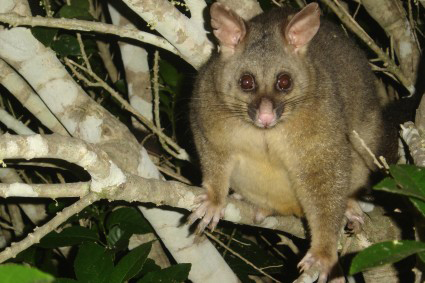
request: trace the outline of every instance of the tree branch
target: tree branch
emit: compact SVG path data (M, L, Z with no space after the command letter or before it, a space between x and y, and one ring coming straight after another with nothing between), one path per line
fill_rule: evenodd
M0 197L6 198L11 197L22 197L45 198L49 198L54 199L59 198L82 197L88 194L90 187L90 182L80 182L76 183L56 184L36 184L14 183L10 184L0 183Z
M21 241L16 243L12 243L11 247L6 248L4 251L0 252L0 263L1 263L15 256L20 252L28 248L32 245L39 242L42 237L43 237L63 223L70 217L79 212L97 200L97 195L92 193L87 195L73 204L66 208L61 212L56 215L56 216L41 227L34 229L34 232L29 234L26 238Z
M258 1L256 0L219 0L217 1L224 4L230 8L246 20L248 20L261 13L262 13L262 10L260 5Z
M394 42L394 46L400 66L401 70L407 78L412 83L416 82L417 70L420 56L420 52L413 29L399 0L362 0L362 3L367 11L373 19L377 21L387 34Z
M0 83L5 87L20 101L24 108L28 109L31 113L35 116L47 127L52 131L64 135L68 135L68 133L64 127L60 124L58 120L51 112L46 106L40 98L22 77L12 68L4 61L0 58Z
M409 148L409 152L410 152L415 164L421 167L425 167L425 141L420 135L418 131L413 122L407 122L401 125L401 130L400 134L403 139L406 143Z
M190 21L197 25L204 26L204 11L207 6L205 1L203 0L184 0L191 14Z
M344 24L347 27L363 41L373 51L374 51L387 67L388 71L395 75L399 81L410 93L410 94L414 94L415 90L414 83L407 77L404 74L391 58L377 45L374 41L357 23L346 10L336 4L340 4L337 0L334 4L331 0L322 0L339 18Z
M182 55L169 43L163 38L155 35L132 28L126 27L121 27L109 24L98 22L61 18L60 19L54 18L35 17L25 16L20 16L16 14L0 14L0 22L7 23L12 26L41 26L55 28L61 28L69 30L98 32L102 33L115 35L120 37L134 39L146 43L151 44L171 52L180 56Z
M159 136L159 138L166 142L169 145L177 152L174 156L175 157L182 160L189 160L189 156L186 151L182 148L173 140L162 132L162 130L154 125L153 123L143 116L132 106L117 92L106 83L93 72L69 59L65 59L66 64L72 69L74 70L74 66L75 66L84 71L94 79L97 83L92 83L80 75L76 72L73 73L78 76L78 78L85 81L88 85L93 86L97 86L102 87L112 95L116 99L123 105L123 107L144 123L151 131Z
M196 23L192 22L169 2L166 0L145 0L141 1L135 0L123 0L124 3L146 21L151 28L156 30L174 46L180 53L184 59L197 69L208 59L212 49L212 45L206 36L206 32L203 26Z
M26 126L20 121L16 119L2 108L0 108L0 122L1 122L8 128L14 131L23 135L29 135L36 134Z

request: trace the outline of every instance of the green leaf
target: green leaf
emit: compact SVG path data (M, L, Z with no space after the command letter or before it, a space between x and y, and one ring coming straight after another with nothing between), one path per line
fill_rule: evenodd
M409 199L424 217L425 215L425 169L423 168L411 165L390 165L390 172L398 186L404 191L404 194L409 196Z
M50 47L53 42L55 37L57 34L59 30L55 28L37 27L32 27L31 30L32 35L45 46L48 47Z
M378 243L371 246L362 251L355 256L351 264L349 272L351 275L367 269L386 264L394 263L400 261L406 257L416 253L425 251L425 243L406 240L401 241L394 241Z
M425 218L425 202L421 200L413 198L409 198L409 199L412 203Z
M121 79L117 80L114 84L115 88L120 92L124 94L127 94L127 85L124 79Z
M136 234L144 234L153 232L153 231L150 225L145 219L139 211L132 207L124 207L113 211L107 218L106 223L106 227L109 231L113 226L118 225L122 230Z
M375 190L383 191L396 194L403 195L410 197L413 197L425 200L425 196L420 193L419 194L417 190L412 190L409 188L405 188L401 189L401 188L397 186L397 182L392 178L391 177L387 177L380 182L376 185L374 187Z
M94 243L90 242L81 245L77 255L74 263L75 273L78 281L86 283L98 283L109 282L109 278L114 266L113 263L112 252Z
M48 283L54 281L54 277L35 268L21 265L11 264L0 265L0 277L2 283Z
M191 266L191 264L187 263L179 264L157 271L154 271L149 273L136 283L153 283L151 282L160 283L175 283L184 282L188 277Z
M75 55L80 55L81 53L80 47L77 40L74 36L67 34L63 34L59 36L57 40L53 42L51 46L54 51L63 56L67 56L72 55L77 56Z
M164 60L160 60L159 65L159 73L165 82L167 84L174 88L177 88L180 84L183 78L183 75L172 65L166 61Z
M90 5L88 0L72 0L71 3L72 6L88 10L90 7Z
M73 5L67 6L69 5L64 5L59 11L58 15L62 18L87 20L89 21L94 19L87 8L79 7Z
M59 200L52 201L48 204L47 209L47 213L51 214L55 214L61 211L65 208L70 205L75 201L67 199L63 199Z
M170 92L160 91L159 96L161 105L164 105L168 110L168 108L171 109L172 105L172 98Z
M109 282L114 283L114 282L119 283L126 281L134 277L142 268L148 256L151 249L152 243L148 241L148 243L143 244L136 248L131 251L118 262L111 275Z
M97 233L87 228L79 226L73 226L64 229L59 233L54 231L50 233L41 239L39 246L46 248L54 248L68 246L76 245L85 242L89 241L93 242L99 240Z
M109 231L108 235L107 236L108 247L113 248L120 250L127 249L129 240L132 234L132 233L124 231L118 226L113 226Z
M136 278L142 277L142 276L147 274L148 273L155 271L161 270L161 267L156 264L155 261L149 258L145 261L145 262L142 268L138 274L137 273Z
M425 169L411 165L390 165L390 172L397 184L403 189L411 192L415 192L423 200L425 200Z
M37 258L37 248L36 246L32 246L18 254L15 258L14 262L24 262L30 265L36 266Z

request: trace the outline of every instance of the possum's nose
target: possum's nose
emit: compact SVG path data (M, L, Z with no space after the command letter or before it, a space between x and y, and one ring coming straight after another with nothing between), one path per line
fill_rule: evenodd
M263 98L260 103L259 108L258 106L257 121L255 121L259 124L258 126L266 128L273 126L276 122L276 114L274 109L273 108L273 104L269 99Z

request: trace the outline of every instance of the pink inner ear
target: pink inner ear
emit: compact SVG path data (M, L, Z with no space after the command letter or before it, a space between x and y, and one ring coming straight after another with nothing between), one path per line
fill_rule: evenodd
M289 44L293 45L295 48L299 48L307 44L316 34L320 26L320 11L319 7L317 3L310 3L293 17L289 23L286 27L285 32L285 36Z
M211 24L214 30L213 32L216 37L219 41L221 46L229 47L233 49L244 37L246 33L245 23L241 17L231 10L224 5L217 2L212 5L210 10L211 18Z

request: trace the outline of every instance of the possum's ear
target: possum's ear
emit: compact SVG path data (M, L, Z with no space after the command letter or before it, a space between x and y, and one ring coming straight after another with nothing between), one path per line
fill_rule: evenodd
M289 44L293 46L296 50L304 46L311 41L316 34L319 29L320 25L320 9L317 3L311 3L304 7L301 11L294 15L286 27L284 33L285 38Z
M211 21L211 25L213 29L213 33L218 40L220 45L221 52L229 55L233 54L235 49L238 45L244 38L246 34L246 26L244 21L242 18L229 8L221 3L215 2L210 9Z

